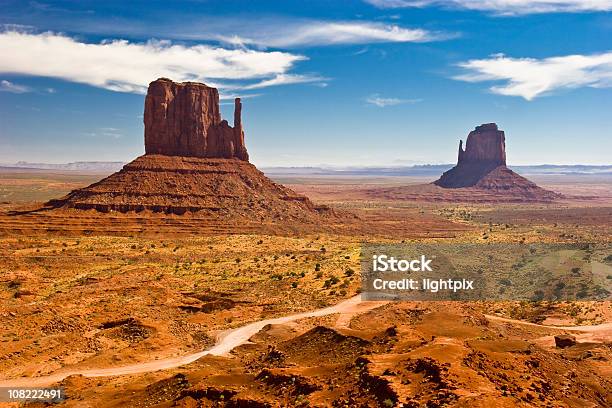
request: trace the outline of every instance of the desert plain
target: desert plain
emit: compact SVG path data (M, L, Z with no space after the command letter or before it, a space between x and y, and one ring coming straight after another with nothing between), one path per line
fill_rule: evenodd
M100 213L94 210L37 211L41 203L102 178L100 174L4 169L0 176L0 386L61 386L68 397L59 407L207 407L326 406L347 407L528 406L603 407L612 404L612 309L609 301L355 302L360 291L360 248L363 242L473 242L477 243L610 242L612 223L612 180L604 176L534 176L529 179L565 197L549 203L452 202L441 197L418 200L396 195L397 188L429 190L431 179L416 177L360 177L271 175L277 181L318 203L352 215L349 221L324 226L295 222L256 224L207 219L194 214ZM233 329L265 320L273 322L255 327L227 350L193 359L189 357L210 349ZM555 345L554 335L572 335L577 344L562 348ZM306 314L344 302L345 306L317 315ZM46 403L25 403L32 408ZM268 320L297 315L287 320Z

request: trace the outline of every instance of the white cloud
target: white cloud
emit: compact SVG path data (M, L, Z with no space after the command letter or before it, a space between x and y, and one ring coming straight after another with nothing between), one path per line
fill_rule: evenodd
M380 8L400 8L436 6L474 10L488 11L504 15L556 12L567 12L612 11L612 0L364 0L368 3Z
M445 36L438 33L433 33L423 29L402 27L397 25L367 22L300 21L299 23L282 24L275 28L253 32L247 39L236 35L222 38L224 40L235 45L254 44L267 47L289 48L299 46L378 43L387 42L426 42L441 39Z
M382 97L378 94L373 94L369 96L364 100L369 104L374 105L378 107L384 107L391 106L408 103L416 103L422 101L419 99L404 99L389 97Z
M292 84L303 83L309 83L316 82L320 86L324 87L327 83L323 82L329 80L326 78L314 75L286 74L278 74L274 78L263 80L257 83L246 85L238 88L244 90L249 90L262 88L272 86Z
M100 128L95 131L91 132L86 132L82 134L85 136L95 138L103 137L104 138L109 138L118 139L123 137L121 130L116 128L110 127Z
M30 92L33 90L32 89L26 86L13 83L7 80L3 80L1 81L0 82L0 91L3 92L7 92L19 94L24 93Z
M272 15L250 17L194 15L164 16L164 19L153 24L145 24L141 21L122 18L113 19L112 24L94 15L81 19L66 19L52 22L46 21L46 26L59 27L58 30L118 37L127 36L134 38L148 38L152 37L196 41L213 41L239 48L244 48L249 45L285 49L309 46L324 46L344 44L360 44L398 42L427 42L454 38L457 34L436 32L417 27L408 27L393 23L385 23L381 21L346 20L328 20L284 17ZM7 26L7 30L19 31L21 28L12 28Z
M87 43L59 34L50 32L38 34L14 31L0 32L0 55L10 55L10 58L0 58L0 73L4 73L51 77L90 85L114 91L140 93L145 92L149 82L159 77L168 77L178 81L198 81L223 88L223 80L242 81L242 86L249 86L248 81L258 80L256 85L269 80L271 85L276 85L275 79L287 74L298 61L305 60L304 56L284 52L241 49L228 49L207 45L186 46L164 41L151 41L144 43L134 43L123 40L110 40L99 43ZM241 89L234 84L233 89Z
M502 54L492 55L489 59L469 60L458 65L469 72L454 77L454 79L470 82L495 81L503 81L505 84L492 86L490 90L496 94L516 96L522 97L527 100L562 89L570 89L582 87L604 88L612 86L612 52L600 53L602 54L560 56L541 59L527 58L511 58Z

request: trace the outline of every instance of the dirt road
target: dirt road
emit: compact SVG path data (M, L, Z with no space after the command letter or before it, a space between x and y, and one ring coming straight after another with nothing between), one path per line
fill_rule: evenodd
M357 295L336 305L321 309L277 318L266 319L254 322L238 328L227 330L218 336L216 344L212 348L199 352L185 355L178 357L133 364L124 366L95 369L63 369L48 376L34 377L25 377L13 379L0 380L0 387L42 387L56 383L71 375L82 375L86 377L102 377L137 374L174 368L191 363L206 355L226 355L237 346L247 343L250 338L268 324L274 325L283 324L310 317L317 317L334 314L340 314L340 319L344 321L352 315L365 312L385 304L385 302L362 302L361 296Z
M216 344L212 348L199 352L176 357L122 366L96 369L66 369L47 376L35 377L25 377L13 379L0 380L0 387L38 387L47 386L58 382L71 375L82 375L86 377L102 377L137 374L174 368L191 363L206 355L214 355L219 356L226 355L236 347L248 343L248 340L265 326L283 324L310 317L317 317L335 314L340 314L337 324L340 328L348 325L351 316L371 310L386 304L388 302L361 301L361 296L357 295L336 305L321 309L282 317L261 320L233 329L227 330L218 336ZM525 325L568 331L582 332L578 340L607 341L612 340L612 323L607 323L595 326L547 326L511 319L496 316L486 315L487 319L515 324ZM553 336L547 336L541 340L545 340L547 346Z
M579 342L586 342L603 343L612 341L612 322L605 323L597 325L575 326L556 326L544 325L496 316L490 315L484 315L490 320L534 327L554 329L564 332L572 332L578 343ZM536 343L544 347L555 347L554 335L548 335L535 340Z

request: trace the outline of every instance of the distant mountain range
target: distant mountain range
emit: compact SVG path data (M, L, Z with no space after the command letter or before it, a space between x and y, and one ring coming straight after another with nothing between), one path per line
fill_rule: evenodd
M340 176L344 175L357 176L437 176L453 167L453 164L441 164L437 165L423 165L403 166L381 167L348 167L344 168L322 167L262 167L261 170L269 176L302 176L313 175ZM519 174L532 175L612 175L612 165L538 165L507 166Z
M0 164L0 167L7 169L21 169L44 170L75 171L110 173L120 170L126 163L119 162L91 161L93 162L83 161L59 164L41 163L33 163L22 161L12 164Z
M375 167L261 167L262 172L270 176L310 176L314 175L329 176L426 176L435 177L452 168L453 164L437 164L435 165L423 165ZM125 163L121 162L89 161L83 161L60 164L36 163L22 161L12 164L0 164L0 168L6 171L12 169L50 170L65 171L107 173L115 172L121 169ZM612 165L543 165L507 166L521 175L612 175Z

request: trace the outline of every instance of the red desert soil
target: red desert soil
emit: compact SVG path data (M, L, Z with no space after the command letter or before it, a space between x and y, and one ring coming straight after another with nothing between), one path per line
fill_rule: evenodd
M182 366L179 372L172 370L144 388L132 385L129 398L121 393L110 396L104 406L202 406L224 405L255 406L303 406L305 401L314 406L393 406L400 403L410 406L524 406L605 406L610 400L609 364L610 350L604 343L612 341L612 328L610 323L597 326L559 327L540 325L478 313L473 305L441 302L363 303L357 297L331 307L313 312L255 322L221 335L216 346L206 351L175 358L106 369L59 372L48 377L1 381L0 386L43 386L59 381L71 393L88 394L86 377L122 376ZM584 332L590 336L568 349L556 349L543 341L554 334ZM317 318L339 312L340 317L323 324ZM231 358L219 360L211 356L226 354L232 350ZM166 392L154 391L158 386Z
M206 355L227 356L234 348L249 342L250 338L262 330L265 326L286 324L297 320L334 314L340 314L344 316L350 316L358 313L362 313L384 304L384 302L361 302L361 296L356 296L329 307L299 314L261 320L233 329L228 330L219 334L214 346L205 350L175 358L171 358L123 366L100 369L62 370L51 375L32 378L21 378L9 380L0 380L0 387L44 387L58 382L69 376L80 375L87 377L108 377L120 375L138 374L179 367L193 362Z
M352 316L323 315L292 321L262 321L338 303L358 291L359 238L339 235L306 236L298 222L288 236L263 234L261 224L246 235L225 235L220 231L238 231L246 226L211 222L194 214L132 213L103 213L93 210L55 210L0 216L3 268L10 272L2 282L3 361L3 377L21 381L18 367L29 367L25 378L71 372L109 373L126 367L133 374L92 378L74 375L59 381L70 397L63 406L78 407L88 404L105 407L236 406L393 406L403 402L407 406L606 406L610 400L610 338L605 329L612 319L610 302L578 302L565 310L550 304L551 312L540 311L537 304L514 305L469 303L393 303ZM469 207L414 205L373 200L368 202L346 202L360 217L359 234L366 236L365 226L384 226L387 240L411 239L453 233L460 240L487 242L479 234L485 227L488 240L517 242L522 236L533 242L559 239L560 234L604 239L609 228L608 208L565 208L556 217L568 216L577 211L600 215L581 226L538 219L538 213L554 211L548 205L474 206ZM231 352L231 357L208 355L184 365L212 344L197 340L203 334L241 327L251 327L231 346L239 345L255 328L259 331ZM576 316L600 326L596 329L553 328L485 316L499 310L499 318L515 319L514 309L521 307L521 316ZM577 345L563 349L552 347L552 336L565 333L576 335ZM331 276L340 276L340 283L326 289L323 282ZM513 212L521 215L522 223L509 225ZM137 374L141 369L168 369Z
M548 203L559 197L553 193L548 194L534 188L516 185L511 189L506 188L507 184L504 180L509 169L498 169L494 170L480 182L486 182L487 187L483 188L479 186L458 188L445 188L432 184L415 185L384 188L377 188L364 189L354 192L365 199L397 200L423 202L470 203Z

